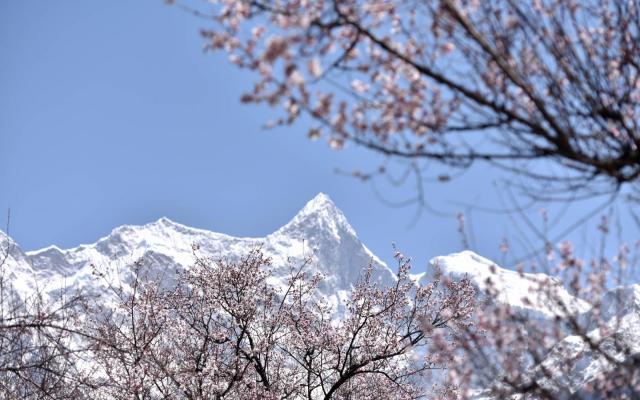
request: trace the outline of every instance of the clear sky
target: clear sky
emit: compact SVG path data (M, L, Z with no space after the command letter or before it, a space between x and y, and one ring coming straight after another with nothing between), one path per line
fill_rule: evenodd
M429 257L460 250L462 246L454 214L466 211L471 230L469 241L473 249L500 262L498 247L503 236L517 237L520 228L528 238L533 236L520 216L490 213L463 205L501 207L500 199L494 191L495 172L481 165L450 184L427 183L426 195L431 206L445 212L445 217L427 211L415 220L416 207L392 208L378 198L372 186L335 173L336 168L372 167L380 161L375 155L351 147L335 153L326 144L307 141L303 125L265 131L262 126L274 111L238 102L242 91L249 86L249 76L229 65L222 54L204 54L198 31L206 22L162 4L162 0L60 1L0 1L0 212L11 209L10 235L27 251L55 244L63 248L96 241L120 224L143 224L164 216L183 224L240 236L264 236L285 223L317 192L327 193L344 212L365 244L384 260L391 260L393 241L422 268ZM573 204L553 230L559 233L594 204ZM391 190L382 185L386 198L401 200L415 193L411 185ZM590 228L581 228L573 233L576 238L589 236ZM535 206L530 215L538 222Z

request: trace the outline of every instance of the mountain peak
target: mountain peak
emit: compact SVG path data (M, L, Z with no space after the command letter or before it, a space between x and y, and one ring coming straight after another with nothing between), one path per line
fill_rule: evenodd
M335 204L327 194L320 192L314 198L307 202L303 209L299 213L311 214L320 210L325 209L337 209Z
M114 236L117 236L122 233L126 234L130 233L141 234L149 234L170 235L176 233L193 233L197 231L212 233L208 231L204 231L197 228L193 228L174 221L164 216L156 220L142 225L123 225L114 229L111 234L107 238Z
M319 192L312 200L308 201L305 205L297 214L294 218L295 219L307 221L310 219L318 219L331 220L339 223L348 225L346 218L340 209L335 204L328 195Z
M355 232L340 209L335 204L327 194L319 193L302 208L291 221L277 231L275 233L282 233L286 232L302 238L317 235L320 231L331 232L334 237L338 237L345 233L352 236L356 236Z
M164 217L161 217L157 220L149 224L152 226L157 227L180 228L187 227L183 225L172 220L167 217L163 216Z
M164 217L160 217L155 223L156 224L174 224L174 222L167 217L163 216Z

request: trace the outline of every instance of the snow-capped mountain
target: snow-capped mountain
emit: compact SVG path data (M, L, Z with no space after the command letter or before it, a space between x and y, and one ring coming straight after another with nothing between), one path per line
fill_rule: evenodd
M322 295L340 311L340 300L359 276L363 268L371 263L374 276L382 282L393 283L396 274L360 241L344 215L326 195L320 194L305 205L292 220L276 231L262 238L241 238L185 226L165 218L140 226L127 225L116 228L107 236L94 243L67 249L51 246L41 250L25 252L9 237L0 230L0 261L5 276L17 294L23 298L38 289L46 294L54 294L63 289L98 295L108 293L106 286L118 282L126 285L132 276L129 267L140 258L170 284L174 271L191 266L194 261L193 244L198 246L198 255L219 258L239 258L258 246L273 260L275 284L282 283L290 263L300 263L305 257L312 256L314 261L308 266L326 277L320 289ZM593 321L605 321L608 328L627 344L632 353L640 353L640 286L621 288L604 295L597 319L590 304L571 295L558 280L543 274L522 273L502 268L489 260L469 251L433 258L426 272L416 275L418 282L430 281L438 272L456 279L467 277L478 290L479 299L507 305L526 318L551 321L572 314L589 324L590 333L594 338L603 331ZM552 369L557 368L568 358L579 360L570 374L561 378L575 392L595 375L608 372L611 366L588 349L580 337L568 336L550 350L544 364ZM543 286L565 305L563 309L537 295ZM486 288L494 288L497 296L489 298L485 295ZM103 273L108 279L97 279L95 272ZM612 350L612 357L627 356Z
M80 289L89 293L99 294L107 283L117 281L126 283L130 276L128 267L141 258L157 274L171 280L172 271L190 266L194 261L193 245L199 246L198 255L220 258L234 258L244 256L249 250L260 246L266 255L272 258L276 278L284 276L288 270L288 263L300 263L305 257L312 256L313 261L310 265L314 272L321 272L325 277L321 292L335 302L356 281L362 269L372 263L375 278L385 282L392 282L395 274L361 242L343 214L327 195L319 194L305 205L301 211L287 224L263 238L241 238L185 226L165 218L140 226L127 225L116 228L107 236L94 243L69 249L62 249L52 246L36 251L24 252L9 238L2 233L1 241L12 250L7 261L13 276L11 280L19 293L25 293L35 288L34 281L46 283L46 287L39 289L50 293L64 288L68 290ZM111 282L97 279L93 271L103 273Z
M613 360L620 364L640 355L640 284L616 288L604 293L599 303L594 305L570 294L558 279L541 273L535 274L519 272L502 268L493 262L470 251L436 257L431 260L429 270L419 277L426 282L438 273L457 279L467 277L476 288L479 300L499 305L507 305L515 315L526 321L534 320L542 327L547 326L550 331L571 316L582 325L579 334L572 328L565 328L566 337L559 341L552 340L546 355L539 365L526 373L542 387L559 398L591 398L584 388L597 377L615 373ZM479 389L474 399L498 399L485 390ZM530 399L516 396L513 400ZM487 295L487 290L493 291L492 297ZM598 345L597 351L589 346Z

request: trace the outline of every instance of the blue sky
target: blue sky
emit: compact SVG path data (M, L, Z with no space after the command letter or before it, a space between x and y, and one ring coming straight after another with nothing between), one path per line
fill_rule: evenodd
M284 224L317 192L326 192L344 212L365 244L386 261L392 257L392 243L414 258L419 268L432 256L460 250L462 246L454 214L466 211L471 225L470 244L475 251L500 261L499 245L503 236L517 237L521 228L525 237L533 237L520 216L490 213L461 204L499 208L502 204L493 184L500 177L485 166L478 166L451 184L427 183L426 194L429 204L447 215L426 212L415 220L416 207L393 208L378 199L372 186L335 173L335 169L371 168L381 161L374 155L352 147L337 153L324 144L307 141L303 124L266 131L261 127L274 113L273 109L242 105L238 100L252 77L230 66L222 54L204 54L198 31L206 23L155 0L92 2L76 0L48 1L21 0L0 2L0 212L11 209L10 233L26 251L54 244L64 248L92 242L120 224L142 224L164 216L184 224L240 236L263 236ZM568 227L571 221L593 208L597 202L573 204L554 228L552 235ZM386 198L400 200L415 193L411 184L401 188L380 187ZM571 233L577 239L591 244L592 224ZM529 211L536 224L539 220L535 206Z

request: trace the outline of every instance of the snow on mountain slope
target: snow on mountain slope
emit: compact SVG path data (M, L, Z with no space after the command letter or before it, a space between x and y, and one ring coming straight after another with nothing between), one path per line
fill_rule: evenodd
M334 301L357 280L362 268L372 262L375 278L388 283L394 281L394 273L363 245L341 211L335 205L327 195L319 194L305 205L303 209L287 224L263 238L240 238L185 226L164 218L142 226L122 226L115 229L107 236L94 243L63 250L53 246L24 254L20 252L24 265L31 265L37 276L47 282L47 292L63 288L82 289L90 293L98 294L105 290L105 285L92 274L94 268L112 279L127 282L130 277L128 267L140 258L153 269L155 273L170 281L173 271L194 264L192 245L199 245L198 255L236 259L246 254L250 249L261 246L266 255L272 257L276 278L284 277L288 270L288 262L299 263L307 256L312 255L314 260L310 267L326 276L321 288L322 293Z
M560 386L566 388L577 398L586 398L578 393L588 383L598 377L615 371L611 360L621 363L630 358L640 356L640 285L635 284L627 287L618 287L605 293L599 305L585 314L589 324L583 335L570 335L563 339L547 356L542 364L546 370L555 372L551 377L545 377L541 372L539 380L542 385L552 391L556 387ZM571 364L565 361L572 360Z
M544 318L563 317L567 311L572 314L584 313L592 307L586 302L571 295L563 286L559 280L543 273L532 274L519 272L502 268L490 260L480 256L471 251L464 251L446 256L436 257L430 260L430 269L426 275L427 279L433 277L437 267L443 274L458 280L466 275L478 290L479 297L485 298L486 289L495 289L497 295L491 300L496 302L509 305L512 309L526 314L531 317Z
M615 372L614 366L607 358L621 362L640 355L640 285L621 287L606 292L595 306L570 294L557 279L544 274L523 273L501 268L491 261L470 251L464 251L446 256L436 257L430 261L430 269L420 278L426 280L432 278L438 270L454 279L467 277L478 290L479 299L493 303L508 305L517 315L525 317L525 321L536 320L544 326L557 324L556 315L562 321L571 313L584 327L584 337L568 327L565 331L567 336L559 341L552 340L540 366L530 369L531 377L551 393L557 393L558 398L591 398L587 395L581 396L586 384L601 376ZM483 390L478 390L475 399L498 399ZM495 296L489 297L484 292L489 288L495 288ZM585 338L591 342L599 344L599 350L593 350ZM540 371L553 371L549 377Z
M27 256L13 240L8 236L4 232L0 231L0 265L2 276L18 294L32 292L36 287L36 282L35 275Z

